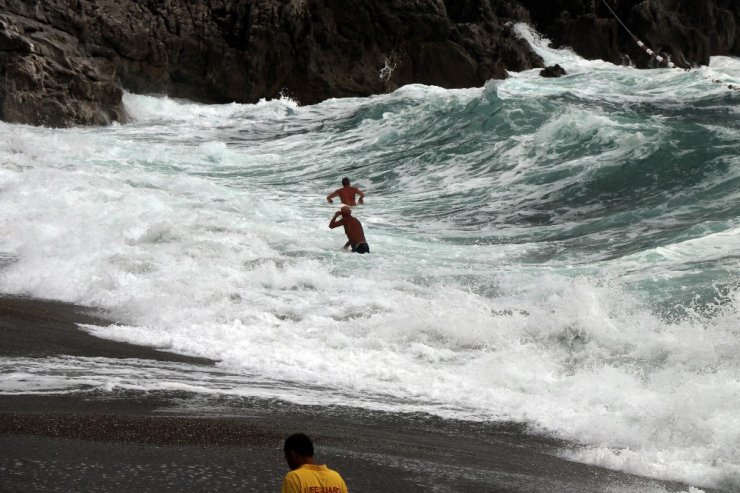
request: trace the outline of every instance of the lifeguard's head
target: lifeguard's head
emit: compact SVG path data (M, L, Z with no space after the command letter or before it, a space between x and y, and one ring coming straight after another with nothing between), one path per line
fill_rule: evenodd
M313 463L314 448L311 439L303 433L297 433L290 436L285 440L284 447L284 452L287 463L291 470L293 470L305 464Z
M340 210L342 217L347 217L351 216L352 209L348 206L343 206Z
M341 182L343 186L350 186L350 182L349 178L345 177L344 177Z

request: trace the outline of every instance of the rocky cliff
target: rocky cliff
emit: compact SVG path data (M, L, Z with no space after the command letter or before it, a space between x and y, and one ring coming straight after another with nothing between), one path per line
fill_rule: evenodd
M540 58L509 29L514 22L530 22L560 45L570 45L583 56L621 63L627 57L640 67L652 63L598 0L306 0L0 0L0 120L47 125L101 124L125 119L121 101L122 91L163 94L208 102L252 102L286 93L306 105L331 97L362 96L384 92L412 82L451 87L481 86L488 79L506 77L506 72L543 66ZM739 29L740 3L735 0L608 0L613 9L648 43L668 53L682 65L706 63L712 54L740 54Z
M631 37L627 29L656 52L667 55L677 66L687 68L692 66L708 64L711 55L740 55L740 0L559 0L548 2L541 0L518 0L530 12L533 25L558 47L568 46L587 59L601 59L618 64L627 63L643 68L657 65L654 57L649 56ZM627 30L615 19L615 15L625 24Z

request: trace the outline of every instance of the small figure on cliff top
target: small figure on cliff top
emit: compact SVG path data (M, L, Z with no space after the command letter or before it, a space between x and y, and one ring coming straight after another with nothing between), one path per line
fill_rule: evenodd
M330 469L325 465L317 465L314 460L314 451L313 444L309 437L302 433L297 433L290 436L285 440L284 447L285 458L291 470L285 476L282 484L281 493L302 493L310 491L333 493L348 493L347 487L343 479L338 472Z
M343 187L336 190L327 196L327 200L329 203L333 203L333 198L338 196L343 204L350 206L354 206L358 204L355 201L355 194L360 196L358 203L360 204L364 204L364 193L359 188L350 186L350 182L349 178L345 177L342 180Z

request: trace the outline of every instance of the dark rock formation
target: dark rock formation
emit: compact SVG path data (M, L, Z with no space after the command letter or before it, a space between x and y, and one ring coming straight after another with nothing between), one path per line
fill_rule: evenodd
M77 38L65 32L25 17L0 14L0 118L7 121L54 126L65 126L71 123L88 124L103 124L122 119L123 113L121 101L122 91L116 78L114 65L108 59L91 56L81 49Z
M689 0L663 0L662 3L644 2L630 9L628 19L634 27L633 32L649 46L671 55L676 62L686 67L699 64L704 65L709 63L710 56L719 55L740 54L740 3L736 0L723 0L711 2L697 2Z
M530 9L534 26L552 41L555 47L569 46L580 55L589 59L601 59L618 64L628 61L638 67L645 68L656 65L655 59L640 48L628 33L627 28L648 47L660 54L668 55L677 66L688 67L707 64L712 55L740 55L740 2L732 0L606 0L608 9L603 0L518 0L521 4ZM627 29L620 25L612 11L625 23Z
M383 2L363 0L0 0L0 120L56 126L103 123L124 118L121 101L122 87L136 93L155 93L207 102L253 102L285 93L307 105L332 97L361 96L385 92L408 83L434 84L449 88L479 86L491 78L505 78L507 72L543 66L540 58L508 28L514 22L532 22L558 45L571 45L580 55L620 63L626 55L640 67L652 63L598 0L390 0ZM706 63L711 54L740 53L737 22L740 17L740 2L735 0L607 0L648 45L670 53L680 64Z
M504 22L526 20L526 11L508 2L495 2L495 7L483 0L449 1L293 0L0 0L0 118L9 121L56 125L99 123L121 118L121 87L136 93L156 93L208 102L254 102L262 98L274 98L285 92L305 105L331 97L360 96L381 93L412 82L452 87L480 86L488 79L506 77L506 71L541 66L541 60L524 41L515 38Z
M554 64L556 65L546 67L540 71L540 76L548 78L557 78L566 75L566 71L558 64Z

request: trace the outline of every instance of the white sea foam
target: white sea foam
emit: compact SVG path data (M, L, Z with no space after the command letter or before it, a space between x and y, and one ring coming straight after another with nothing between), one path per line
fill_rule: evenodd
M557 49L550 47L550 41L525 24L515 25L515 32L532 46L535 52L542 57L546 66L560 64L568 74L562 78L543 79L539 74L539 69L510 74L512 78L501 84L501 94L505 96L512 94L525 94L533 96L552 95L567 93L590 99L596 98L622 104L626 102L641 102L668 101L674 106L706 97L710 94L726 97L737 94L737 90L729 90L727 85L740 86L740 72L738 59L727 57L713 57L709 67L695 68L689 71L678 68L660 68L645 70L638 70L628 66L617 66L601 60L585 60L567 48Z

